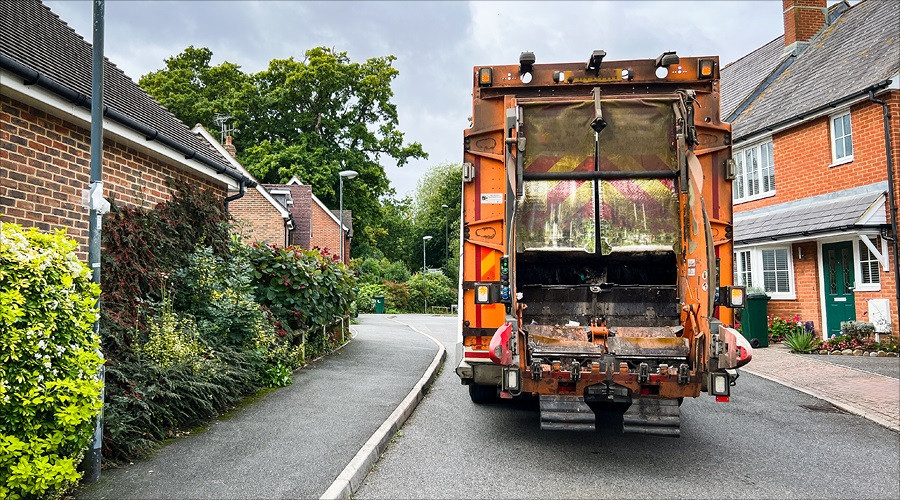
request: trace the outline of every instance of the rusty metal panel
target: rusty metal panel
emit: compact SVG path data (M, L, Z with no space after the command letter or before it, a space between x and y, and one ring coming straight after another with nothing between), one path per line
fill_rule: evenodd
M532 336L544 337L550 339L581 341L585 342L589 341L587 327L579 326L540 325L529 325L527 328L528 333Z
M675 337L625 337L617 336L608 338L609 352L619 357L670 357L687 358L689 351L688 339Z

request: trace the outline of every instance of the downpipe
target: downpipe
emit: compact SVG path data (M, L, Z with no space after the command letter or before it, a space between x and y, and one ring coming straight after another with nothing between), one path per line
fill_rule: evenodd
M890 114L888 104L884 101L875 98L874 90L870 88L868 95L870 102L882 105L885 140L886 161L889 191L889 198L890 216L892 235L892 246L895 288L895 295L898 317L900 317L900 262L898 260L898 234L896 197L894 181L893 160L891 137Z
M224 199L224 205L227 212L228 206L229 202L242 198L245 194L246 186L246 181L242 178L239 182L239 191L236 195L229 196Z

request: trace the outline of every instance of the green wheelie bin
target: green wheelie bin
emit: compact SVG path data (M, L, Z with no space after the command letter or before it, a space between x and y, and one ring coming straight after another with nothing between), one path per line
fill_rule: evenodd
M375 304L375 314L384 314L385 310L385 296L374 296Z
M741 318L742 334L748 341L753 348L768 347L768 334L767 305L770 298L767 294L756 293L747 295L746 307L743 309Z

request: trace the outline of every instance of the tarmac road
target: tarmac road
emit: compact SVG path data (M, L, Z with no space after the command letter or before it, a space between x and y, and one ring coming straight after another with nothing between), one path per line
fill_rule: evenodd
M682 437L678 439L638 435L611 435L576 432L541 432L535 405L512 403L478 406L471 403L467 391L455 374L455 318L418 315L395 318L439 338L448 350L446 366L428 394L353 498L748 498L900 498L900 435L867 420L841 411L823 401L744 372L737 382L731 403L716 403L708 396L686 401L682 407Z

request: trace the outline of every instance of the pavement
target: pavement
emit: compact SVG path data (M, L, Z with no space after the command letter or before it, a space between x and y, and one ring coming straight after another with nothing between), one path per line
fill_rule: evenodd
M79 498L117 499L134 498L318 498L331 488L340 496L349 496L350 479L361 482L370 467L423 396L446 354L444 347L430 337L385 316L366 315L360 318L360 324L352 326L353 340L334 353L318 360L295 372L292 385L269 393L225 417L212 422L206 429L177 439L163 446L148 458L121 468L104 470L98 483L83 486L74 493ZM334 485L339 477L345 478L345 484Z
M753 360L741 370L778 383L823 400L851 413L862 416L896 432L900 432L900 380L894 374L900 372L900 357L879 358L875 357L837 356L809 354L793 354L783 345L775 344L765 348L753 349Z
M74 493L80 498L348 498L355 493L399 429L425 395L447 355L443 344L430 335L423 316L361 315L360 324L353 326L354 339L340 350L295 372L293 385L266 394L258 400L210 424L205 430L169 442L148 458L120 468L103 471L100 482L83 486ZM754 350L752 362L742 370L826 401L849 412L859 415L900 433L900 379L892 374L900 373L900 358L864 358L836 361L837 356L795 355L779 344Z

